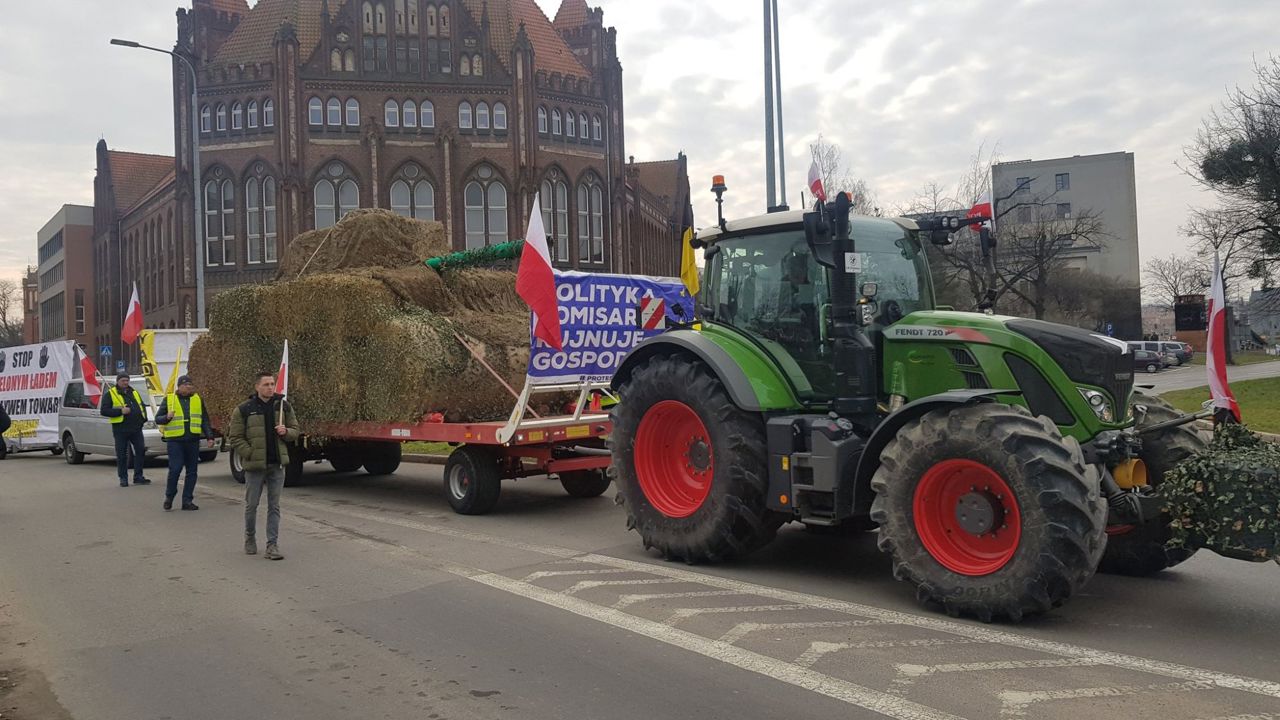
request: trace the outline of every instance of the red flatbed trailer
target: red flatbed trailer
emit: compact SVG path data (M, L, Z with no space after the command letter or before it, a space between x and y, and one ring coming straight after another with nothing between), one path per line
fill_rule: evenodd
M436 442L454 445L445 465L445 495L453 509L460 514L483 514L491 511L500 496L501 481L533 476L557 475L568 493L575 497L595 497L606 491L611 481L606 471L612 461L605 440L613 428L608 413L590 410L595 393L608 393L607 383L583 383L579 384L535 386L526 385L507 421L445 423L427 418L415 423L385 423L371 422L307 424L298 443L290 448L290 465L286 470L286 485L299 481L305 462L326 460L340 473L363 468L372 475L392 474L401 462L403 442ZM530 417L529 399L535 394L576 392L572 413L549 417ZM229 452L232 475L241 483L245 475L236 452Z

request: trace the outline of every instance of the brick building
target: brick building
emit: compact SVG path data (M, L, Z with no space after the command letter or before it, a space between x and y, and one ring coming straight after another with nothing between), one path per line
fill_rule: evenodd
M37 268L33 266L28 266L22 282L23 316L22 344L34 344L40 342L39 289Z
M65 205L37 232L37 301L39 305L39 342L71 339L87 347L95 340L92 319L94 308L93 244L94 228L94 211L92 207L79 205Z

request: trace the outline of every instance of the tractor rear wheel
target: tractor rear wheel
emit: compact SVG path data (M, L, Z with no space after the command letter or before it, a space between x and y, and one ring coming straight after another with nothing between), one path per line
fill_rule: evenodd
M1196 551L1183 548L1167 548L1166 544L1172 535L1169 515L1163 514L1140 525L1130 525L1108 528L1108 542L1099 570L1106 573L1134 576L1150 575L1178 564L1189 558ZM1205 448L1206 444L1196 431L1192 423L1168 428L1141 436L1143 445L1139 457L1147 467L1148 482L1157 489L1168 471ZM1132 403L1147 406L1147 414L1137 428L1174 419L1181 414L1163 399L1135 391Z
M921 602L940 604L950 615L972 615L985 622L1001 616L1015 621L1061 604L1093 575L1105 544L1104 528L1106 509L1096 469L1086 464L1078 442L1062 436L1050 419L1034 417L1023 408L993 402L936 410L904 426L881 454L881 465L870 482L876 494L870 517L880 524L879 549L892 554L895 578L914 584Z
M626 508L629 527L638 531L646 548L655 548L667 558L695 562L714 562L744 555L770 542L787 516L766 509L767 465L765 429L762 416L737 408L710 369L689 355L656 356L636 368L620 394L627 399L615 408L611 447L620 501Z

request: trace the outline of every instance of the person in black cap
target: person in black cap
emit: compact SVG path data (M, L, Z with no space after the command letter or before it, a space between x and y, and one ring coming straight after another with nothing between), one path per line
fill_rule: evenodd
M183 489L181 510L194 511L200 509L193 501L198 472L200 445L203 439L212 447L213 436L208 414L190 376L184 375L177 378L176 393L167 394L165 402L156 415L156 424L162 427L162 434L167 446L169 465L165 497L163 505L164 510L171 510L177 490L179 476L185 467L186 475Z
M130 386L130 376L122 372L117 375L116 384L103 394L99 414L110 419L115 443L118 479L121 487L128 487L128 453L131 448L134 456L134 485L148 485L151 481L143 476L145 460L145 443L143 428L146 418L140 394Z

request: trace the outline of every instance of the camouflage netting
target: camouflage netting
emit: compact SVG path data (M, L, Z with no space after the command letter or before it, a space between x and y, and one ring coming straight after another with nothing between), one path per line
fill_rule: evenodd
M1219 427L1211 444L1205 451L1188 460L1166 475L1160 491L1170 502L1169 509L1174 519L1172 545L1193 548L1206 548L1228 557L1253 561L1280 560L1280 444L1265 442L1241 425L1224 425Z
M515 400L476 355L518 392L528 364L528 309L514 292L514 272L477 269L446 270L443 275L421 264L427 253L439 253L445 238L439 224L404 219L382 211L365 211L344 217L301 276L296 246L303 241L304 255L314 253L319 233L307 233L291 244L287 278L271 284L239 287L221 293L209 304L210 332L196 342L190 353L189 372L199 380L202 395L214 416L225 419L250 393L255 372L278 367L284 338L290 345L290 399L303 423L360 421L411 422L438 411L449 421L505 419Z

